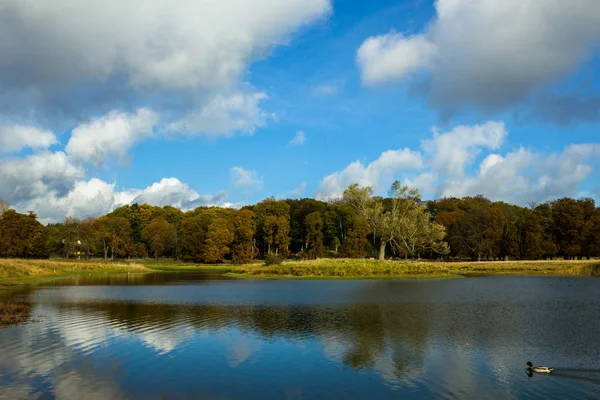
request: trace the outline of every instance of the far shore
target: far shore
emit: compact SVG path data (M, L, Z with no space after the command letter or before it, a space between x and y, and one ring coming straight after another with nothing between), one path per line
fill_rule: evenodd
M268 279L413 279L450 278L489 275L544 275L567 276L600 276L600 260L560 260L514 261L450 262L404 261L383 261L364 259L326 259L295 261L286 261L279 265L266 266L259 262L244 265L220 264L213 265L186 263L175 260L121 260L117 261L103 260L73 260L61 259L39 260L13 259L0 259L0 286L28 284L69 276L113 273L186 272L211 270L228 276L245 279L251 278Z

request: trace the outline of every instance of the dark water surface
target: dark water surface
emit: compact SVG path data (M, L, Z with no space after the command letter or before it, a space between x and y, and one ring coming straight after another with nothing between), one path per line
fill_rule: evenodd
M344 399L432 399L600 399L600 279L555 277L489 277L442 280L288 281L266 280L233 280L214 275L188 274L152 274L68 279L0 295L11 300L33 304L32 320L24 325L0 328L0 398L81 399ZM553 375L527 377L523 364L527 361L555 367Z

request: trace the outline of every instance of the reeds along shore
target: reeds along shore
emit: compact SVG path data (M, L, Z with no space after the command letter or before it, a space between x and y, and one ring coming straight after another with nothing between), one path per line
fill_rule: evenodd
M120 272L135 271L140 272L148 270L144 265L136 263L97 261L73 260L40 260L18 259L0 259L0 280L7 280L69 274L75 273L92 272Z
M547 274L577 276L585 276L600 275L600 261L596 260L584 261L524 261L460 262L412 262L341 259L323 260L292 262L284 263L280 265L264 266L251 265L236 267L231 273L238 276L269 276L292 277L340 277L384 277L405 276L409 277L448 276L459 276L483 274Z
M128 262L124 261L114 262L99 260L53 260L0 259L0 283L7 284L29 281L36 278L48 278L76 274L97 272L110 273L114 272L189 271L210 269L240 277L316 278L376 278L407 277L418 278L454 276L517 274L527 275L532 274L545 274L571 276L600 276L600 260L506 261L470 262L381 261L368 259L325 259L294 261L286 261L279 265L266 266L261 262L245 265L219 264L215 265L189 264L178 262L174 260L154 261L155 260Z

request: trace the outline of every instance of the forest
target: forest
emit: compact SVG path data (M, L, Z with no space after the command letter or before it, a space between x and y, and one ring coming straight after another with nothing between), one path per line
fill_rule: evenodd
M344 193L343 197L334 201L324 202L309 198L279 200L268 198L254 205L239 208L201 207L186 212L170 206L159 207L146 204L124 205L101 217L82 219L67 218L61 223L42 225L33 211L23 214L14 211L7 202L0 200L0 257L25 258L46 258L50 257L119 259L128 258L169 258L193 262L246 264L271 255L281 259L315 259L323 257L366 258L415 258L457 260L530 260L555 258L578 259L600 256L600 209L591 198L564 198L523 207L503 202L493 202L483 196L422 200L418 191L394 182L385 197L374 196L371 188L352 185Z

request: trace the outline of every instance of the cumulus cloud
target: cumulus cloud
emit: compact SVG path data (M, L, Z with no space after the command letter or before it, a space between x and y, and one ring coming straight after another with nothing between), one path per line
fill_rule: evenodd
M42 152L21 158L8 158L0 160L0 197L14 205L27 200L53 192L59 195L65 195L73 188L74 182L84 177L86 173L82 168L72 164L65 153L61 152L52 153L48 152Z
M85 218L90 216L95 217L105 214L120 206L134 203L160 206L171 205L186 211L201 206L213 206L234 207L238 205L226 201L227 195L224 191L213 195L200 195L188 185L175 178L164 178L143 189L134 189L116 190L116 183L108 183L96 178L86 180L73 181L71 190L65 193L50 189L20 201L14 203L15 208L19 211L35 210L41 222L46 223L60 221L67 217Z
M303 131L299 130L300 131L297 131L294 137L289 143L290 146L299 146L304 144L305 140L305 134Z
M266 0L258 2L235 0L220 2L205 0L158 0L150 2L143 0L107 0L71 1L6 0L2 2L0 32L0 87L14 99L41 108L63 102L71 103L97 100L100 96L108 104L132 94L146 95L155 93L188 95L193 92L217 93L235 87L251 62L266 57L275 46L287 44L291 35L300 28L328 15L332 8L329 0ZM87 104L79 104L76 109L80 112Z
M434 131L429 139L422 141L420 152L406 149L401 152L392 150L384 152L379 158L366 167L358 161L352 163L342 170L327 176L322 180L317 198L325 199L340 197L347 186L354 183L364 186L370 186L380 193L391 179L398 179L410 186L419 188L427 197L470 196L482 194L491 199L526 205L530 202L542 202L563 196L575 196L581 183L589 177L600 158L600 143L571 144L561 151L548 154L534 151L523 147L506 152L501 151L508 132L503 122L491 121L481 125L459 126L445 132Z
M592 122L600 119L600 95L586 95L582 94L572 95L559 95L550 93L546 93L537 97L533 103L532 108L526 116L527 119L534 119L544 121L550 121L561 126L567 126L581 122Z
M237 132L252 134L257 128L265 125L268 119L274 116L261 110L259 106L261 101L266 98L266 94L262 92L245 92L241 91L227 96L218 94L197 109L192 111L182 118L170 124L167 130L172 134L195 135L212 136L210 137L223 136L228 137Z
M508 133L503 122L488 122L482 125L466 126L462 125L455 128L448 132L441 133L434 131L433 138L423 141L422 146L424 150L429 156L429 164L431 168L437 172L449 175L457 176L461 176L467 163L472 160L480 153L482 149L489 149L494 150L500 147Z
M420 152L406 148L401 150L389 150L382 153L378 159L370 163L366 167L361 161L355 161L342 170L327 176L321 181L320 188L316 196L317 199L327 199L340 197L348 186L357 182L360 186L370 186L377 190L381 189L382 185L392 178L396 174L403 171L419 170L423 165L422 157Z
M258 178L255 171L247 170L241 167L238 166L230 168L230 172L232 180L235 187L251 187L260 188L262 185L262 180Z
M405 78L417 72L425 73L428 99L432 105L447 114L463 108L476 107L485 110L497 110L524 100L535 90L565 77L589 57L600 38L600 8L595 0L575 0L567 2L560 0L509 0L505 1L485 0L439 0L435 2L436 16L423 32L412 35L393 33L367 38L357 51L357 59L365 84L379 84Z
M144 108L130 114L114 111L104 116L94 119L90 122L81 124L72 131L70 139L66 147L66 152L77 162L88 163L99 165L105 162L113 155L120 159L124 158L128 149L135 143L153 135L153 127L158 121L158 116L151 110Z
M289 192L290 195L294 197L300 197L304 192L307 186L307 183L305 182L301 182L298 187L297 187Z
M175 178L164 178L160 181L155 183L140 191L130 191L124 192L128 195L134 194L133 198L126 203L149 204L159 206L171 205L184 210L189 210L201 206L217 205L228 206L232 204L225 201L227 197L226 192L221 192L215 195L200 195L191 187Z
M38 149L43 148L47 148L57 143L56 137L52 131L40 129L36 127L18 124L5 124L0 126L0 153L6 153L17 152L25 148Z
M436 52L436 45L421 35L409 37L396 33L387 34L368 38L357 51L357 61L362 72L362 78L365 83L370 84L383 83L390 80L402 78L408 74L430 65Z

